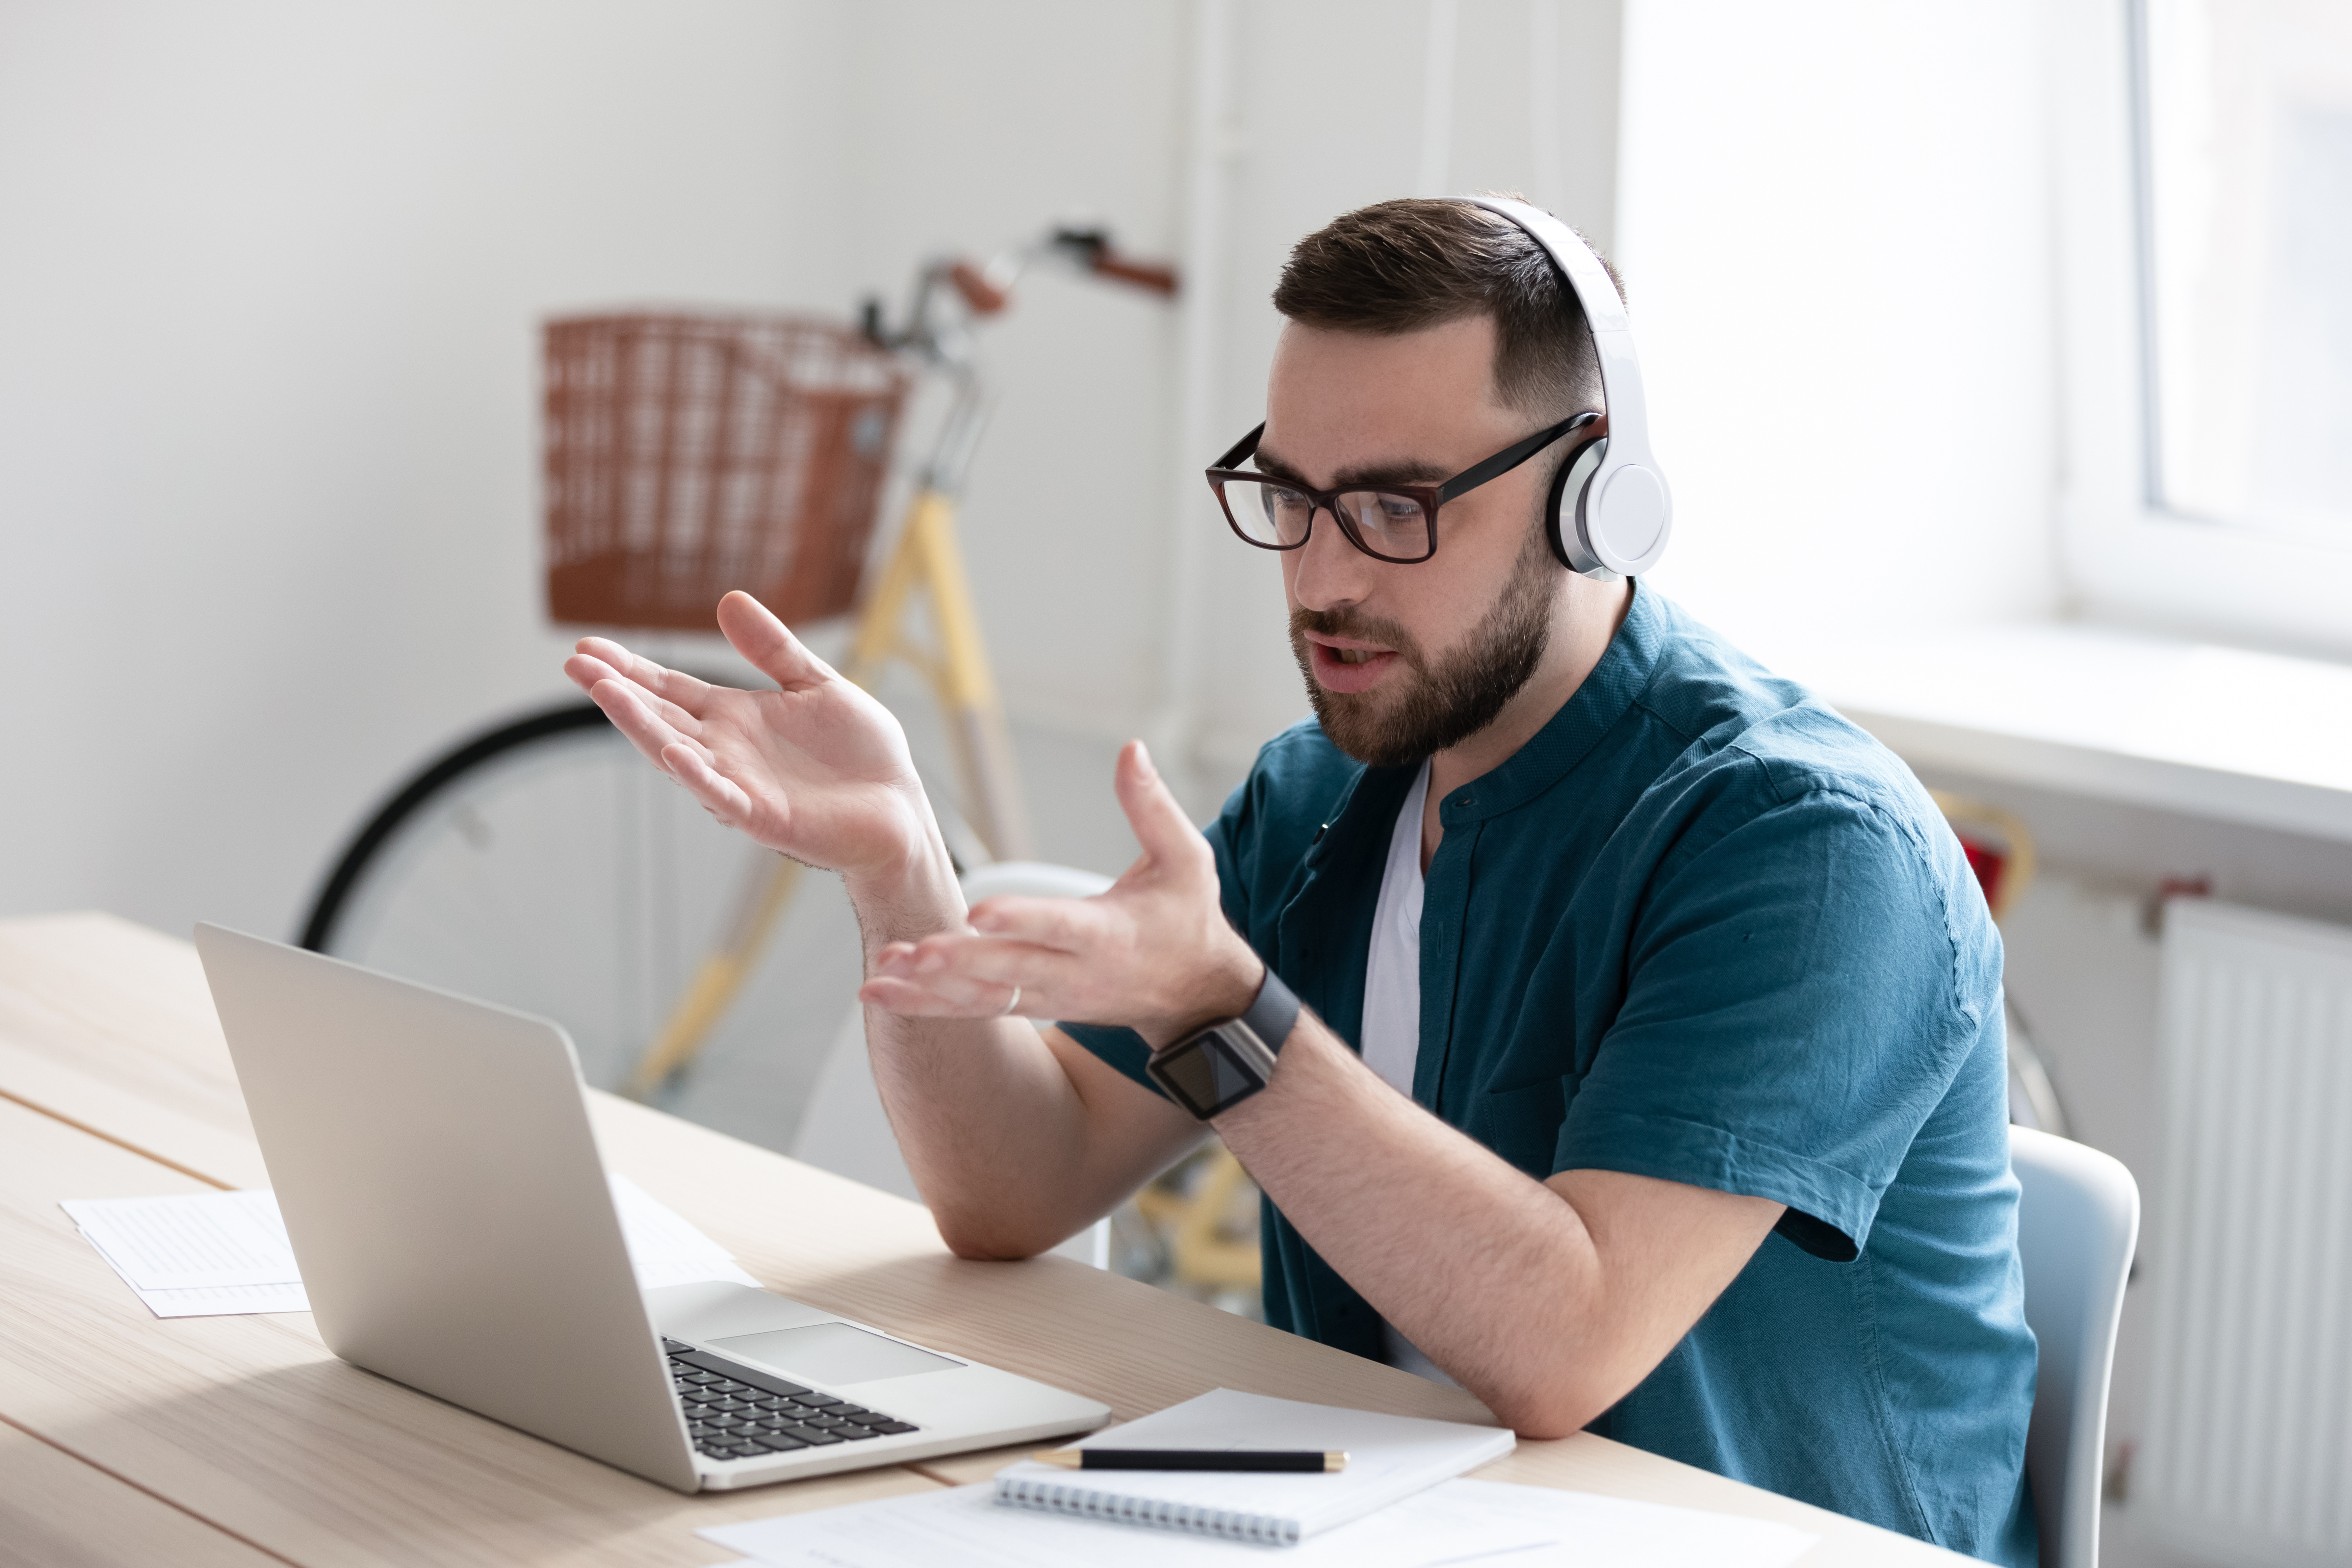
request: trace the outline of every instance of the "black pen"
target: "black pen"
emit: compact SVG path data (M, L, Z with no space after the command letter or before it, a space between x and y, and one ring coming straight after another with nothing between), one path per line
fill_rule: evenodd
M1105 1470L1221 1471L1336 1473L1345 1468L1349 1456L1344 1451L1286 1451L1232 1449L1123 1449L1098 1447L1070 1447L1034 1453L1035 1462L1066 1468Z

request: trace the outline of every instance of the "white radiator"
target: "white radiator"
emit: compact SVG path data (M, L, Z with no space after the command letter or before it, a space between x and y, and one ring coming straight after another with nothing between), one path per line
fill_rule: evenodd
M2224 1563L2293 1565L2352 1564L2352 931L2198 900L2168 905L2164 942L2161 1054L2167 1156L2158 1230L2147 1263L2154 1276L2150 1405L2132 1510L2157 1523L2156 1539Z

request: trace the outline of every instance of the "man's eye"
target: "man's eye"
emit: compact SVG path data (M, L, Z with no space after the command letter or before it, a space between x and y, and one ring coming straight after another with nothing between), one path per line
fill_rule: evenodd
M1419 525L1423 515L1418 501L1410 497L1379 492L1356 492L1347 499L1348 509L1360 526L1383 530Z

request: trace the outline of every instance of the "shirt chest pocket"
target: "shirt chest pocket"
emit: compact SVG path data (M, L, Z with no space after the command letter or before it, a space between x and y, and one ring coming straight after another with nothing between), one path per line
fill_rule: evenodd
M1540 1180L1549 1176L1565 1118L1566 1097L1564 1080L1556 1076L1471 1096L1462 1130L1517 1168Z

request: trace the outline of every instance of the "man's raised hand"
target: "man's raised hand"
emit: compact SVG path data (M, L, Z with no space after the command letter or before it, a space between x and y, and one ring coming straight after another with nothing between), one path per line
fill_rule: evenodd
M749 691L711 685L638 657L607 638L583 638L563 668L647 759L687 790L714 816L771 848L855 880L892 876L937 843L937 831L899 726L886 708L811 654L772 614L748 595L737 591L719 602L718 622L735 650L778 684L776 691Z
M1139 742L1131 742L1120 752L1115 778L1118 795L1142 852L1114 886L1091 900L994 897L972 908L970 927L887 946L877 953L861 999L895 1013L928 1016L986 1016L1013 1006L1029 1017L1129 1025L1158 1044L1192 1024L1244 1012L1264 975L1264 965L1223 915L1215 861L1207 843L1167 789Z

